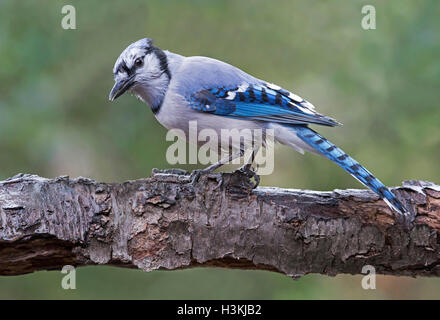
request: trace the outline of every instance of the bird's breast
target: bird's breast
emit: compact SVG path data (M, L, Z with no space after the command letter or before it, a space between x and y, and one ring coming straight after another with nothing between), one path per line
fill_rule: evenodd
M171 97L167 95L161 108L156 115L157 120L168 130L173 130L181 136L182 134L188 142L198 144L199 146L208 143L213 146L216 145L223 150L223 146L228 146L234 149L251 147L256 135L264 135L265 128L261 123L253 121L230 118L194 110L188 105L186 100L182 97L177 96Z

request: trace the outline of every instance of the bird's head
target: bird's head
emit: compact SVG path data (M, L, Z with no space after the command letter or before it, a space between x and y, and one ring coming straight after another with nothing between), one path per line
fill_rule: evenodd
M160 49L154 46L153 45L153 40L148 38L144 38L129 45L119 56L114 66L113 71L115 83L109 95L109 99L112 101L119 97L127 91L138 91L150 83L157 79L164 77L170 77L165 53Z

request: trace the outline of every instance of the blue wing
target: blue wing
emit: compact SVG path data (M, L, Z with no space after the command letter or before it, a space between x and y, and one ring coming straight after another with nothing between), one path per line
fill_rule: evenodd
M221 116L278 123L302 125L307 124L316 124L328 126L333 126L340 125L337 121L316 112L312 104L298 96L273 84L262 82L255 84L244 83L237 87L223 87L204 89L190 95L187 99L191 107L197 111L206 112Z

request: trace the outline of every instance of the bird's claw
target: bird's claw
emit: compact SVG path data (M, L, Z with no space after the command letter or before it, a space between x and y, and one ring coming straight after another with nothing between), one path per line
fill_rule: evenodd
M190 176L191 182L191 184L193 184L197 183L200 178L201 175L203 170L197 169L196 169L192 171Z
M191 182L191 184L193 184L197 183L202 175L204 175L212 173L212 171L208 170L198 169L194 169L196 170L193 170L190 176ZM214 191L215 190L221 187L223 183L223 177L221 173L217 174L215 174L215 177L218 183L216 187L214 187Z
M224 175L220 174L216 177L218 183L216 187L213 189L215 190L219 189L223 184L223 176Z
M255 182L251 188L254 189L259 186L260 180L260 176L252 169L251 165L245 165L236 170L242 174L247 175L245 176L256 181Z
M252 178L255 181L252 186L252 189L254 189L259 185L260 181L260 176L254 171L250 165L246 165L236 170L236 172L240 172L239 173L244 175L251 180ZM211 170L200 169L196 169L194 170L193 170L190 176L191 184L193 184L197 183L202 175L212 174ZM220 173L215 175L215 177L218 183L216 187L213 189L215 190L219 188L223 185L223 175Z
M197 183L202 175L204 175L212 173L212 170L200 169L196 169L192 171L190 177L192 185L193 184Z

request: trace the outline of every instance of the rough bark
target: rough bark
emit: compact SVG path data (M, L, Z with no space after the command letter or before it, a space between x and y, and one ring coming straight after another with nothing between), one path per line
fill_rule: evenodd
M166 172L154 171L150 178L122 183L100 183L89 179L61 177L51 180L32 175L18 175L0 183L0 275L22 274L40 270L60 269L67 264L76 266L103 264L146 270L189 268L199 266L215 266L228 268L261 269L279 272L294 277L310 273L333 275L342 273L359 274L364 265L373 265L378 273L395 275L432 276L440 275L440 186L428 182L409 181L393 191L412 210L413 220L409 225L396 220L392 211L373 193L367 190L336 190L329 192L290 190L268 187L251 188L252 184L248 177L237 172L203 176L193 185L188 174L178 169Z

